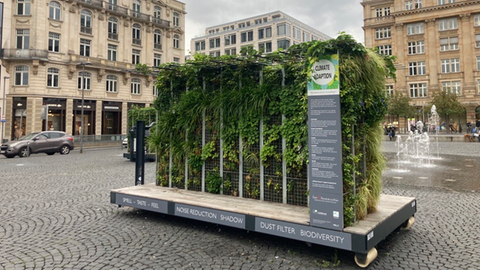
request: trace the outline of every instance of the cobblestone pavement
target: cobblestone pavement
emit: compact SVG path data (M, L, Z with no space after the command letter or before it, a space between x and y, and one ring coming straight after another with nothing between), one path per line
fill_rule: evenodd
M28 158L0 159L0 269L332 269L357 269L350 252L314 245L309 247L305 243L187 219L147 212L130 208L118 208L110 203L110 190L133 185L134 181L134 164L121 157L123 150L115 149L88 149L81 155L77 150L66 156L37 154ZM420 168L412 165L409 172L395 171L395 146L393 142L385 142L383 147L390 161L385 172L384 193L416 197L418 204L416 222L410 230L395 232L377 246L379 256L368 269L480 269L480 191L478 187L478 170L480 163L480 144L456 143L442 144L442 159L435 161L436 167ZM146 182L154 182L154 163L147 163L146 168ZM471 179L461 185L454 185L466 178Z

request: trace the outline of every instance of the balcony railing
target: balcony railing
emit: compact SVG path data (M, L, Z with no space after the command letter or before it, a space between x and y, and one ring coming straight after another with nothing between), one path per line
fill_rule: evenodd
M158 18L152 17L152 23L156 25L165 27L169 28L170 26L170 21L168 21Z
M154 48L160 50L162 50L162 44L154 43Z
M132 41L133 39L133 44L137 45L141 45L141 39L137 39L133 38Z
M110 11L111 13L115 14L124 15L128 15L128 10L127 8L112 4L105 2L104 2L106 9Z
M112 33L108 33L108 37L109 39L118 40L118 34Z
M81 33L92 34L92 28L90 27L81 26L81 30L80 31Z
M1 52L0 58L3 59L35 59L48 60L48 52L47 50L43 50L21 49L3 49Z
M76 0L83 3L89 6L94 7L102 7L102 1L100 0Z

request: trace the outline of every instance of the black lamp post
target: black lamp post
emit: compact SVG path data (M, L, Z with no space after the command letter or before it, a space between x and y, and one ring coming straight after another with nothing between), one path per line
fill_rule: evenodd
M85 65L89 65L92 63L88 62L83 62L76 64L82 66L82 80L81 82L82 86L82 90L81 109L81 114L80 141L80 152L82 155L83 151L83 144L84 124L84 98L85 84L84 73L85 69Z

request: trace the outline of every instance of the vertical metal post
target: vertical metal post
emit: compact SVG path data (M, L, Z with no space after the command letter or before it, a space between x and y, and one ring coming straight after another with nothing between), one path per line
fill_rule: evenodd
M354 160L352 165L353 167L352 177L353 175L353 196L355 199L356 195L356 181L355 166L355 162ZM356 125L352 124L352 154L355 158L355 135L354 137L355 131L355 126ZM354 222L356 222L356 202L353 207L353 210ZM356 158L352 159L355 160L355 159Z
M264 199L264 191L265 193L264 184L265 181L264 166L260 156L260 200L263 201ZM259 125L260 125L259 130L259 142L260 154L262 150L264 145L263 128L263 117L261 117ZM262 86L263 82L263 68L260 72L260 79L259 83L260 87Z
M82 63L77 64L82 66L82 82L81 80L82 87L81 110L81 123L80 142L80 151L81 155L83 153L83 149L84 123L84 100L85 82L84 73L85 69L85 65L89 65L91 63L89 62L80 62ZM48 114L48 105L47 107L47 116Z
M2 144L5 136L5 127L6 117L4 120L3 117L5 117L6 111L5 107L6 105L6 91L5 87L6 83L6 79L10 79L10 77L4 77L3 84L3 92L2 109L2 124L1 137L0 144Z
M48 118L49 104L46 104L45 107L45 131L48 131Z
M287 176L287 170L286 161L284 157L286 148L286 141L284 137L282 135L282 194L283 198L282 199L282 203L287 204L287 193L288 189ZM285 72L284 68L281 69L282 75L282 82L281 84L282 90L285 86ZM282 114L282 126L285 120L285 115Z
M137 126L136 145L136 156L135 179L135 185L143 185L144 183L145 167L145 132L145 121L137 121L136 128Z
M202 150L205 146L206 140L206 124L205 120L206 116L206 110L204 107L202 114ZM203 192L205 192L205 182L206 174L205 169L206 171L206 167L205 160L202 165L201 184L202 185L201 190ZM207 91L206 90L205 76L204 78L203 76L203 92Z

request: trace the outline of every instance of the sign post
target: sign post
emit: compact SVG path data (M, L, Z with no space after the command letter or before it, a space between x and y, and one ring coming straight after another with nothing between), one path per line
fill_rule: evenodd
M320 58L313 66L307 88L308 96L308 129L309 151L309 178L308 176L310 203L310 226L336 230L343 230L344 225L343 214L343 188L342 165L342 143L339 80L339 58L338 54Z

